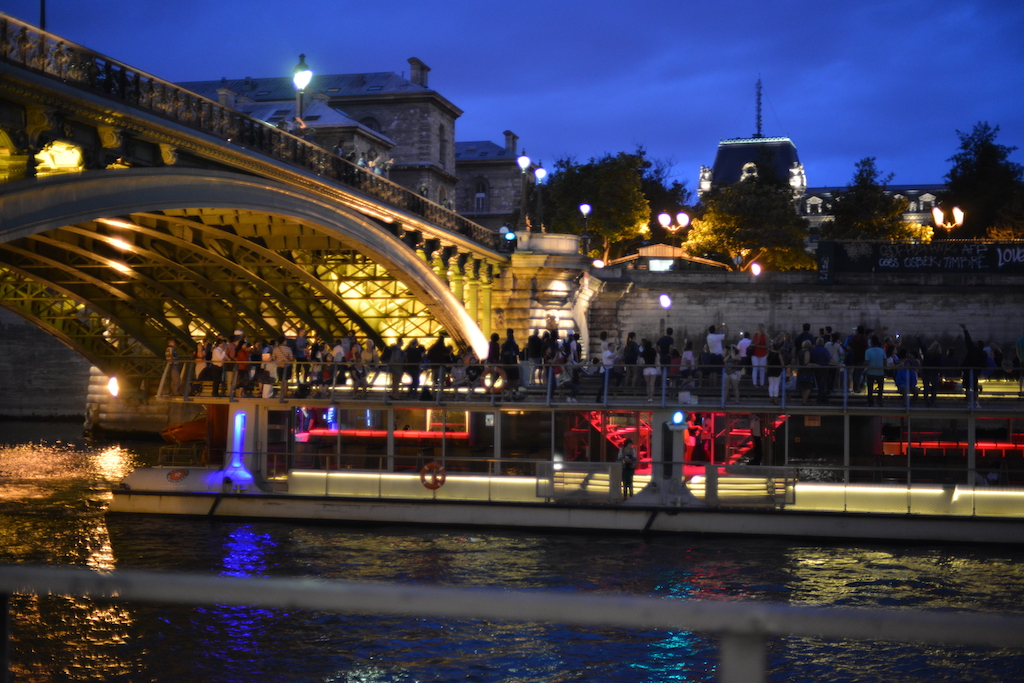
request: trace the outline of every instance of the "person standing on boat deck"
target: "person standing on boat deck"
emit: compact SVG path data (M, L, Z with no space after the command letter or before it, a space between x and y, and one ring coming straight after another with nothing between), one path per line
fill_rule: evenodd
M212 352L212 369L210 375L212 382L212 396L216 397L220 397L220 388L223 376L224 368L224 364L227 357L225 351L225 341L219 337L214 344Z
M669 327L663 336L658 340L657 345L659 356L659 363L664 367L668 367L671 360L671 350L674 345L673 328Z
M965 374L964 379L967 389L967 397L970 402L972 395L975 402L979 400L979 382L983 372L988 366L988 355L984 350L984 345L982 341L974 342L964 322L959 324L963 331L966 352L962 362Z
M763 427L759 415L751 413L749 421L749 428L752 444L749 464L753 466L761 466L763 458Z
M873 407L875 392L877 389L878 406L883 407L883 392L885 375L886 356L880 340L876 334L869 339L869 346L865 353L865 376L867 383L868 405Z
M407 346L405 350L405 373L409 375L410 379L409 395L415 397L419 390L421 374L421 366L425 351L423 346L419 343L418 339L413 338Z
M282 335L278 339L271 353L271 357L276 368L278 380L280 384L281 398L288 398L288 385L292 367L295 361L295 357L291 349L288 344L288 339Z
M165 359L168 369L168 373L170 377L171 389L171 394L174 395L178 394L180 387L180 379L181 369L178 356L176 342L173 338L167 338L167 346L165 350Z
M728 330L727 325L723 322L718 330L714 325L709 326L706 340L709 357L708 359L711 367L706 370L710 377L716 378L723 373L721 369L724 363L724 354L723 343ZM712 380L713 387L716 380Z
M519 346L514 337L513 329L506 329L506 338L501 348L501 361L507 381L502 393L504 398L515 399L518 395L518 391L521 384L521 372L519 364L522 354Z
M817 405L827 405L830 391L831 374L830 370L831 360L831 356L829 352L825 347L825 339L819 336L815 341L815 345L811 348L811 363L817 366L814 372L815 382L817 386Z
M757 330L752 337L750 346L748 350L752 368L752 384L755 386L764 386L766 378L766 366L769 340L766 331L766 327L764 323L757 324Z
M646 394L648 403L653 403L654 392L658 377L661 372L658 362L658 354L653 344L648 339L643 339L641 345L641 351L640 358L643 362L643 374L646 385Z
M1022 335L1015 341L1015 349L1018 362L1017 373L1018 371L1019 393L1024 393L1024 329L1022 329Z
M632 439L626 439L618 454L618 461L622 466L622 476L623 500L634 495L634 487L633 483L635 470L637 462L637 456Z
M794 344L797 349L803 348L803 341L810 341L813 348L815 338L810 329L811 327L809 323L804 323L802 326L802 332L795 337Z
M724 366L727 383L726 399L728 400L730 394L734 395L735 404L740 404L740 382L742 375L743 368L742 363L742 358L738 349L735 345L731 345L726 351L724 358Z
M527 340L526 353L530 369L527 374L525 383L527 386L538 383L544 384L543 369L544 349L543 342L539 330L535 328L532 335Z
M290 341L290 346L293 354L295 366L294 371L297 382L304 382L308 368L308 358L309 344L304 328L299 328L296 333L296 337Z
M776 346L776 342L770 342L766 359L765 369L768 383L768 395L771 404L776 405L779 403L780 395L780 389L785 369L785 362L782 355Z
M427 350L426 355L430 373L430 382L434 390L438 391L443 389L447 380L449 369L448 364L451 360L449 351L446 345L447 334L444 332L439 332L437 338Z
M385 357L381 359L387 364L388 372L390 376L391 383L390 398L399 398L399 391L401 387L404 370L405 357L403 347L403 337L397 337L394 343L385 350Z

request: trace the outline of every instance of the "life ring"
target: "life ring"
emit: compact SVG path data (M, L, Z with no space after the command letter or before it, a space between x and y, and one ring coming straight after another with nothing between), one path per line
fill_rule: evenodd
M421 483L428 489L434 490L439 488L445 483L446 477L446 471L444 467L435 461L425 464L421 471Z
M491 382L490 387L483 383L483 388L487 393L498 394L503 393L508 385L508 380L506 372L498 366L493 366L484 373L484 377L491 377Z

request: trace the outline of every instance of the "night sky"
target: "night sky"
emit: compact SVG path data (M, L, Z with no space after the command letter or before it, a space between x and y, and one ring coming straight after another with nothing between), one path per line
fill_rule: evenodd
M520 147L549 166L556 157L588 158L644 146L652 157L671 162L675 177L694 190L701 165L712 165L719 139L749 136L755 132L755 82L763 80L763 134L789 136L796 145L810 186L847 185L860 158L874 156L882 173L894 173L893 184L942 183L958 144L956 130L970 131L978 120L1001 126L998 143L1024 148L1024 3L1019 0L864 0L857 2L730 0L685 3L678 0L591 1L549 0L423 2L414 0L349 3L338 0L266 1L47 0L47 30L170 81L290 75L302 52L315 73L408 72L407 58L416 56L432 68L429 85L466 112L456 123L457 141L490 140L501 145L506 128L520 135ZM2 11L38 25L39 0L2 2ZM1010 158L1024 164L1020 150Z

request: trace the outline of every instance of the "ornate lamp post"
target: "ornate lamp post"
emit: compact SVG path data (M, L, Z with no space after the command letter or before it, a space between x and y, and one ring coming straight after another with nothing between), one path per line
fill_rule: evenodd
M542 166L538 165L534 172L535 179L536 203L536 220L534 221L535 229L531 225L531 232L543 232L542 194L541 187L542 182L548 173Z
M300 53L300 60L293 73L293 83L296 90L296 107L298 119L301 119L303 115L303 91L309 84L312 78L313 73L305 62L305 55Z
M582 241L585 256L589 256L589 247L591 239L588 228L588 216L591 211L591 206L586 203L579 204L579 209L583 217L583 231L581 235L581 243Z
M677 232L688 227L691 218L684 212L679 212L676 216L677 223L674 225L671 224L672 219L670 215L666 213L662 213L658 215L658 220L663 229L667 230L672 236L673 243ZM671 242L669 246L674 246Z
M527 225L527 172L531 164L530 158L524 154L517 158L517 163L521 170L521 198L520 215L518 223L519 230L526 231Z
M953 207L951 212L953 220L947 223L943 212L938 207L932 208L932 214L934 222L937 227L945 229L947 233L947 239L951 234L952 230L963 225L965 214L959 207Z

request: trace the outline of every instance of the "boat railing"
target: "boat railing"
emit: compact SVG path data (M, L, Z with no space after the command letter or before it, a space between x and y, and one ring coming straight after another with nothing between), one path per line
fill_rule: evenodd
M213 463L222 461L224 449L219 449L220 452L211 452L203 441L163 446L159 449L157 465L161 467L198 467Z
M666 489L665 495L638 499L653 505L686 503L673 497L671 480L683 483L701 506L715 508L752 508L813 511L1000 517L1024 517L1024 486L1013 486L996 470L951 465L939 466L904 465L852 466L796 462L780 466L758 466L700 462L655 463L634 475L634 491ZM621 464L614 462L558 461L529 458L508 459L436 457L429 454L387 457L379 454L316 455L307 453L279 454L280 459L268 458L269 474L291 494L389 499L509 502L589 502L618 504L623 501ZM256 454L238 454L242 460ZM671 467L674 474L661 471Z
M765 683L769 664L767 638L817 638L837 641L856 640L936 644L987 649L1024 648L1024 619L1021 615L924 610L805 606L746 601L676 600L663 597L465 587L314 580L307 578L226 577L172 572L121 570L100 573L87 568L8 565L0 567L0 606L6 624L11 595L59 595L105 601L209 605L335 613L496 622L554 623L594 628L620 628L698 633L717 637L719 656L717 679L722 683ZM15 632L5 628L3 671L10 671L10 649L6 641Z
M1023 397L1018 369L959 367L896 366L884 368L872 384L864 366L809 366L768 369L768 376L753 383L752 367L730 368L720 365L610 365L598 363L538 366L524 361L512 366L480 365L474 379L453 375L451 365L379 365L367 368L344 363L296 363L280 376L263 368L268 363L227 361L214 371L191 360L167 364L156 395L162 399L200 400L219 397L231 401L262 398L335 402L363 398L445 404L456 401L495 404L503 400L550 405L574 402L607 406L650 403L663 407L678 406L727 407L733 404L777 406L781 410L809 405L834 408L875 407L911 412L945 408L976 412L984 399L986 408L1017 410Z

